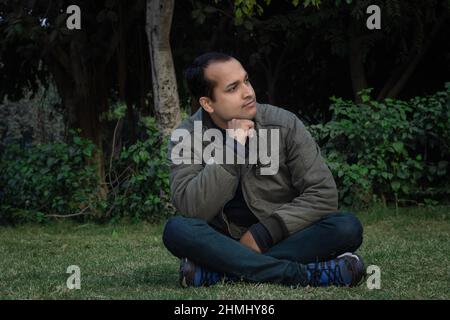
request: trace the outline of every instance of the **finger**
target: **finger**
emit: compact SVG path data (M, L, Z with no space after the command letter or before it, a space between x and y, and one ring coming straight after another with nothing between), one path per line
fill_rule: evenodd
M243 120L240 120L240 126L247 129L255 127L254 126L254 122L250 120L245 119L241 119Z
M249 134L248 134L250 138L253 138L255 135L255 131L252 127L250 130L249 128Z

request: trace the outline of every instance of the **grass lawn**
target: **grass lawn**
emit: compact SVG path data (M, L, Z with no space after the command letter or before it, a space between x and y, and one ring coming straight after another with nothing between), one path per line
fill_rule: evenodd
M365 228L363 245L359 251L367 265L378 265L381 270L381 290L369 290L365 284L356 288L306 288L293 289L277 285L240 283L231 285L219 284L209 288L199 288L181 289L178 284L178 273L179 261L164 249L161 239L163 224L153 225L145 223L133 224L128 223L99 225L93 224L78 224L66 221L42 225L23 225L15 227L0 227L0 299L450 299L450 206L400 208L397 215L394 209L374 208L358 214ZM69 265L78 265L81 270L81 290L68 290L65 282L69 276L66 272Z

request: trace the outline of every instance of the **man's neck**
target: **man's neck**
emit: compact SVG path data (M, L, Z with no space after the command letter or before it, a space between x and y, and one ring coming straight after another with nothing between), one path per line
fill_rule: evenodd
M214 114L209 114L210 117L214 125L219 128L223 130L226 130L228 127L227 122L221 119Z

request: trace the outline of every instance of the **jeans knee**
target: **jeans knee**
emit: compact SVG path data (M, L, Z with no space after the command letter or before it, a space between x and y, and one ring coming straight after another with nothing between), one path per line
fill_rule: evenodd
M165 225L162 238L163 242L163 243L166 247L166 248L170 249L171 243L177 240L175 240L177 236L178 235L179 235L184 223L183 218L184 220L184 218L180 216L177 216L169 218Z
M339 223L336 224L336 229L339 238L344 239L352 246L358 247L361 245L363 237L363 227L360 221L354 214L346 212L340 213Z
M195 246L198 240L196 239L198 234L203 227L208 224L203 220L196 218L192 218L181 216L170 217L166 224L163 233L162 239L163 243L167 249L176 255L180 248L185 248Z

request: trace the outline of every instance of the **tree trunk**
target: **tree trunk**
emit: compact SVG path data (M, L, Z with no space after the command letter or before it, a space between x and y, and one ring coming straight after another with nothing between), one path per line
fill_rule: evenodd
M99 180L99 197L105 199L108 191L105 182L104 161L102 143L102 125L99 118L100 113L107 110L107 100L103 81L102 72L95 74L84 65L81 56L76 54L77 49L73 48L74 52L70 55L70 59L65 59L69 63L66 65L44 57L48 67L54 78L57 88L67 112L68 127L74 129L81 128L81 137L91 140L97 146L97 150L90 159L86 159L87 164L91 164L95 165ZM60 50L58 54L64 54Z
M354 97L355 102L358 103L362 102L361 98L358 94L361 90L366 89L368 86L365 73L363 57L361 45L361 38L356 35L355 27L353 23L351 23L349 28L349 60L350 72Z
M289 65L290 61L285 61L285 57L289 49L287 42L282 51L277 53L276 58L272 58L265 53L262 56L259 60L260 65L265 75L267 90L266 94L268 99L269 104L275 105L277 104L276 95L276 90L278 81L282 70ZM275 60L275 64L271 63Z
M174 0L147 0L146 23L146 29L149 45L153 86L155 115L160 131L164 136L168 136L181 120L181 116L177 86L169 38L174 6Z
M408 60L403 64L396 68L389 79L386 83L383 88L378 95L377 100L383 100L387 98L396 98L404 88L408 80L410 79L419 63L425 55L431 46L436 35L440 30L444 24L447 18L448 12L444 12L435 23L430 33L426 38L426 41L417 52L412 52Z

